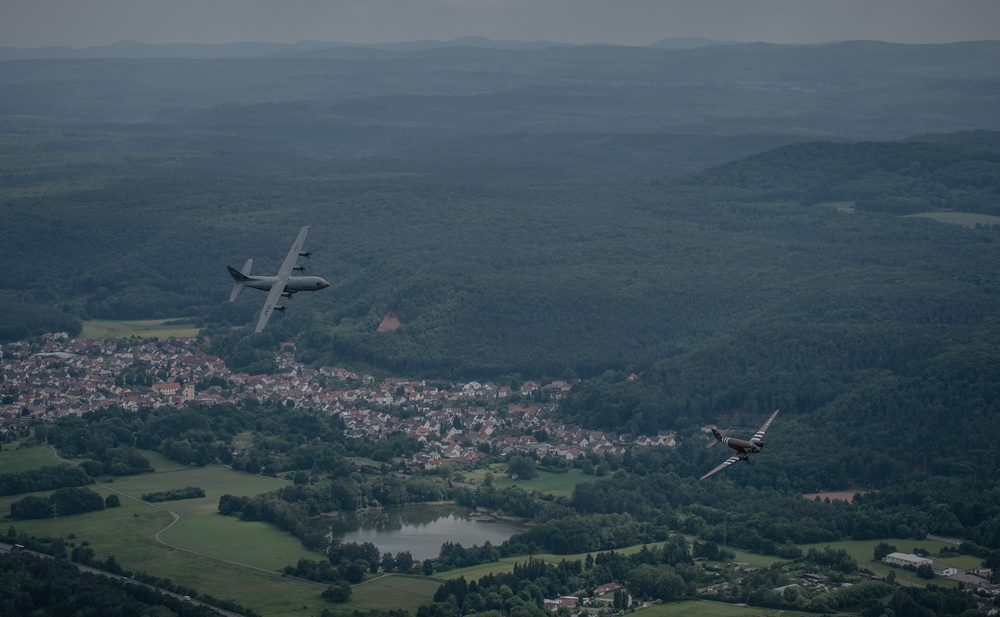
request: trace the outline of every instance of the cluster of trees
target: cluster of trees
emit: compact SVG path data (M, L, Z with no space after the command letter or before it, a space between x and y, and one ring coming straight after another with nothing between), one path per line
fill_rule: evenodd
M629 513L599 514L593 513L584 515L568 514L563 516L536 523L528 531L515 535L507 541L519 553L544 551L559 554L567 554L610 550L616 548L666 539L669 530L666 526L653 521L638 521Z
M205 492L201 487L190 486L183 488L142 494L141 500L152 502L159 502L176 500L200 498L205 497Z
M554 506L549 502L540 499L520 488L514 486L502 488L497 488L493 486L482 486L471 489L466 486L453 486L451 492L451 498L461 505L471 508L483 508L503 515L519 517L532 520L548 518Z
M77 568L66 569L69 564L52 559L40 560L46 564L61 564L52 569L34 567L39 560L33 553L55 557L62 561L69 556L73 563L89 566L121 577L117 578L88 574L94 587L95 598L105 591L100 589L102 581L122 581L127 578L145 585L130 584L129 588L141 588L150 593L149 598L161 597L177 601L176 596L189 596L217 607L251 617L255 617L256 613L237 604L231 600L221 600L206 594L199 594L197 590L177 584L171 579L158 577L145 572L129 570L122 566L112 554L100 559L86 540L79 543L59 537L54 538L30 536L10 526L2 539L9 544L23 546L25 551L0 554L0 559L9 556L27 557L27 559L8 563L0 569L8 568L6 575L27 567L33 572L25 578L23 573L11 575L28 581L33 575L39 579L30 583L32 587L43 584L54 575L61 580L67 573L80 572ZM201 605L185 602L185 606L205 609ZM7 611L12 604L3 604L0 598L0 607ZM107 501L117 503L117 497L111 494ZM176 595L170 597L158 590L164 590ZM216 613L196 612L192 615L204 615ZM57 610L68 610L61 603ZM16 597L5 593L3 599ZM24 595L17 596L18 600L25 600ZM153 609L150 614L160 614ZM67 548L72 548L71 552L67 555ZM102 615L106 610L98 609ZM172 602L164 606L173 606ZM0 579L5 580L3 574Z
M10 507L10 517L15 520L49 518L54 516L69 515L101 510L106 507L105 499L91 489L84 488L62 488L55 491L49 496L41 497L34 495L29 495L12 503Z
M54 446L63 457L90 459L81 463L81 467L92 477L99 477L103 475L120 476L152 472L152 467L148 460L139 453L136 448L146 446L138 441L136 434L144 424L138 416L119 409L110 409L90 413L83 416L65 415L54 423L38 425L35 429L36 441Z
M537 463L533 458L521 455L515 455L508 458L507 469L507 475L512 478L522 480L531 479L537 477Z
M924 588L918 587L898 587L894 589L886 607L892 611L895 616L931 617L935 615L970 615L978 611L975 598L962 590L944 588L934 585L930 585ZM871 601L861 613L862 617L878 617L885 614L885 609Z
M70 465L58 465L54 466L48 466L17 472L0 474L0 496L12 495L30 492L35 492L67 487L77 487L89 484L94 481L82 467Z
M499 614L527 617L541 617L546 614L542 607L544 598L570 593L571 587L580 577L583 572L580 560L572 562L563 561L556 565L539 561L529 558L526 563L516 565L514 572L507 574L490 574L475 581L468 582L464 576L446 581L433 595L433 604L421 606L417 612L418 617L450 617L463 614L495 611Z
M51 307L32 302L21 302L0 297L0 312L6 316L0 326L0 341L22 340L51 332L66 332L72 336L78 335L82 330L82 323L79 317Z
M315 468L328 471L341 468L344 458L352 453L349 447L370 448L370 444L359 444L344 437L340 420L336 417L324 417L298 410L290 410L276 404L262 406L252 403L243 407L226 404L205 408L195 406L172 409L165 408L130 411L114 407L89 413L82 416L67 415L50 424L36 427L36 440L54 445L65 457L93 459L82 464L91 476L145 473L153 469L137 448L156 450L171 460L185 464L203 465L216 462L230 464L236 469L271 475L286 471ZM234 456L231 443L235 435L246 430L256 431L258 436L252 448ZM405 440L395 439L389 442L401 448L410 447ZM302 443L311 443L311 448L301 448Z
M526 562L516 564L510 574L490 574L472 582L460 577L445 582L434 595L434 604L420 609L417 614L443 617L474 612L498 611L506 615L543 615L543 599L572 594L582 589L591 595L597 586L613 581L626 586L633 597L647 599L674 600L693 596L696 586L715 577L694 565L689 545L682 535L674 535L662 546L644 547L637 553L626 555L612 551L589 554L582 560L564 560L554 564L528 558Z
M153 472L152 464L140 453L135 448L125 447L105 449L100 455L101 460L84 460L79 465L91 476L96 478L102 476L122 476Z
M438 559L434 560L433 567L435 571L443 571L486 563L497 562L506 552L507 546L504 546L504 553L488 541L481 546L464 547L461 543L454 543L449 541L442 544L439 553Z
M378 571L408 573L412 571L417 564L408 550L399 552L394 556L391 552L380 553L379 549L371 543L343 543L334 540L327 549L327 560L319 561L300 559L295 566L287 566L282 570L285 575L298 577L330 585L320 596L333 603L342 603L349 600L352 592L351 585L363 582L366 571L374 573Z
M211 608L189 602L147 586L124 581L123 579L82 572L74 565L60 560L39 558L23 552L19 554L0 554L0 613L7 615L52 614L151 615L176 615L180 617L209 617L218 614Z

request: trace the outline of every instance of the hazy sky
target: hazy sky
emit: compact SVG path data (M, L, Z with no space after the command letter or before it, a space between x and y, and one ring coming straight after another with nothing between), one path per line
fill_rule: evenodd
M1000 0L0 0L0 46L21 47L104 45L127 39L148 43L186 42L215 43L255 41L289 43L307 40L359 43L386 43L427 39L448 40L465 36L484 36L495 39L548 40L563 42L644 45L666 37L703 37L722 40L804 43L854 39L872 39L908 43L1000 39Z

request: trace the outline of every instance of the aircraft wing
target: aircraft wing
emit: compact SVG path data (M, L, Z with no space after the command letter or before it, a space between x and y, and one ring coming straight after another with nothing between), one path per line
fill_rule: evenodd
M760 442L763 438L766 432L777 415L779 410L775 410L769 418L754 436L749 440L752 442Z
M735 455L729 458L712 470L701 477L700 480L703 480L713 475L736 462L740 459Z
M279 283L276 282L270 290L264 304L254 332L258 333L263 330L281 297L285 285L283 281Z
M309 226L303 226L279 269L278 273L265 301L254 333L258 333L263 330L280 299L292 270L302 248L309 230Z

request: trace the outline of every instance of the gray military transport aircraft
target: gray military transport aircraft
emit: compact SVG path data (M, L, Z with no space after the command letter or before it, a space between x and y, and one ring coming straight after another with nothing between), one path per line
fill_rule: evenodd
M764 445L763 438L779 411L775 410L765 423L753 436L749 441L727 437L718 431L715 427L711 428L715 440L706 447L711 447L721 442L738 452L699 479L703 480L707 478L738 461L749 461L749 455L759 453Z
M255 330L256 334L262 331L274 311L284 312L285 307L277 304L280 298L291 298L293 294L302 291L315 291L327 288L331 285L321 277L313 276L291 276L292 271L302 272L304 267L295 265L298 257L309 257L311 253L301 251L309 229L309 226L303 226L281 266L276 276L250 276L253 259L248 259L241 270L237 270L231 266L227 266L235 282L229 300L234 301L244 287L249 287L269 291L258 320Z

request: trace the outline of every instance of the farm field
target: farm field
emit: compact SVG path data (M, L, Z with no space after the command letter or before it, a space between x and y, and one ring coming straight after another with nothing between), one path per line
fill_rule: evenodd
M134 336L149 338L153 337L164 338L174 337L179 338L193 337L199 334L200 328L188 323L167 325L168 322L176 321L185 318L173 318L169 319L121 321L115 320L92 320L83 322L83 328L80 338L95 339L116 338Z

